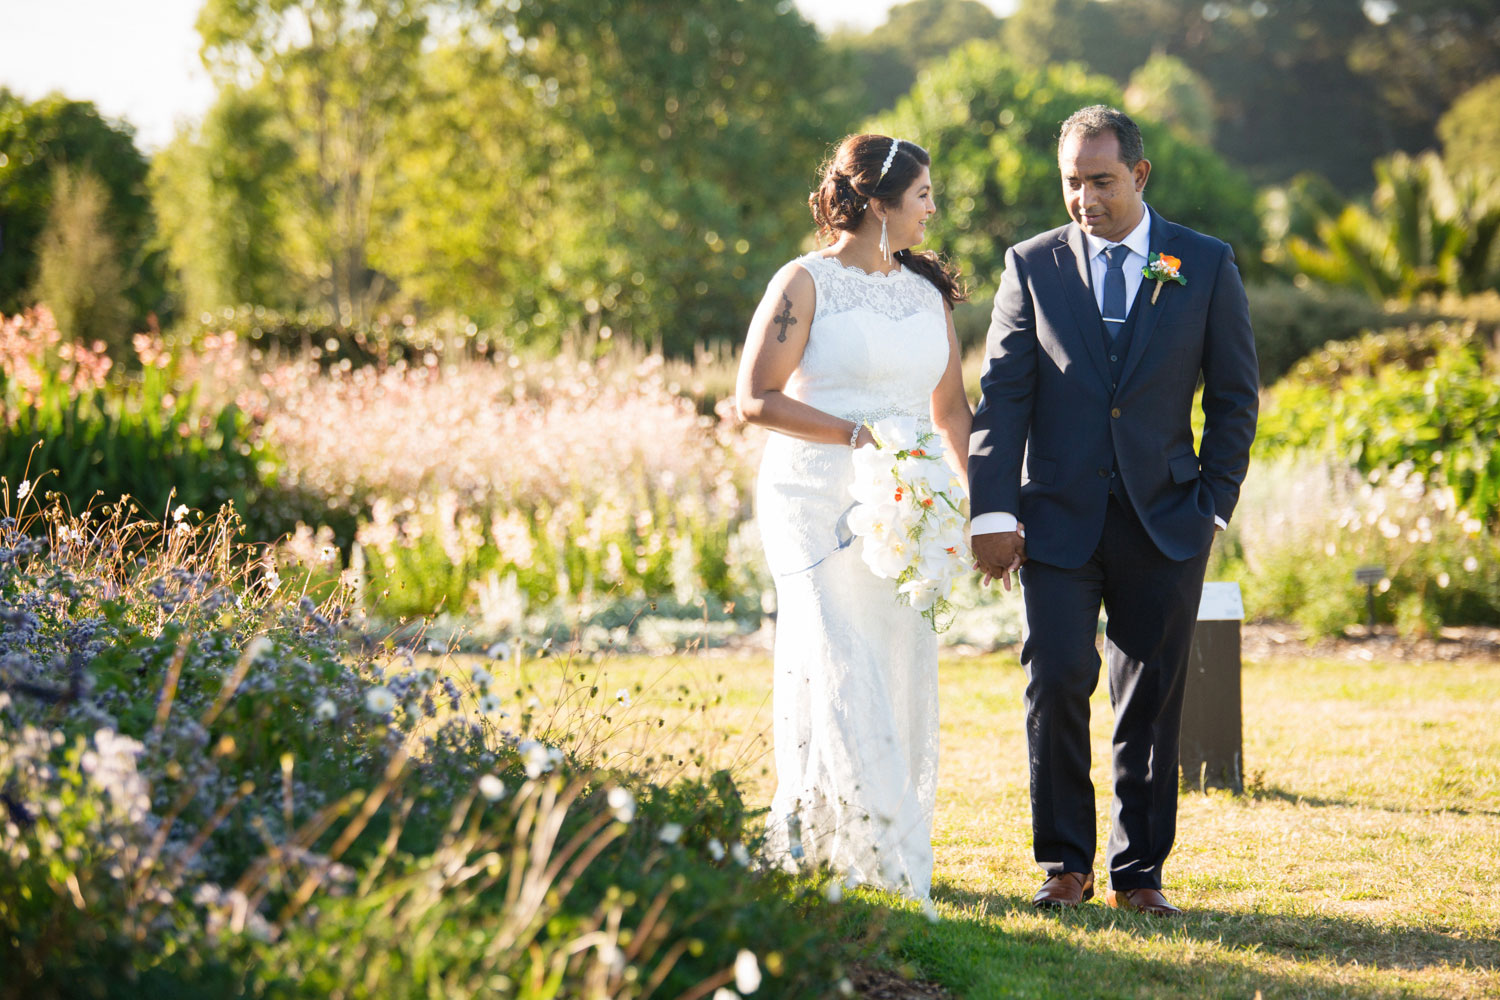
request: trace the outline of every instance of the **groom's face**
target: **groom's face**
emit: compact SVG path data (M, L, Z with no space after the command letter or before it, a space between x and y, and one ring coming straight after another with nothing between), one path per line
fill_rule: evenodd
M1059 163L1064 197L1070 217L1087 233L1111 242L1117 242L1129 234L1139 222L1144 211L1143 193L1150 170L1150 162L1143 159L1132 170L1121 160L1118 139L1111 131L1087 137L1076 131L1064 140L1059 152Z

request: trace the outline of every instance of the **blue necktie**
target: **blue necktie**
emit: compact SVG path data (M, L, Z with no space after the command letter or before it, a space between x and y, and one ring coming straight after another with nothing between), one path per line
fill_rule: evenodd
M1122 328L1127 317L1126 290L1123 264L1130 251L1124 244L1118 244L1105 250L1108 262L1104 285L1102 312L1106 328L1112 341Z

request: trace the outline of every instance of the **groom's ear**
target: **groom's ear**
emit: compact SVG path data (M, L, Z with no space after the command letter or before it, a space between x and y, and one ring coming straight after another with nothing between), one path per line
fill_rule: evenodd
M1149 160L1142 158L1135 166L1132 171L1135 186L1135 190L1139 193L1144 191L1151 169L1151 164Z

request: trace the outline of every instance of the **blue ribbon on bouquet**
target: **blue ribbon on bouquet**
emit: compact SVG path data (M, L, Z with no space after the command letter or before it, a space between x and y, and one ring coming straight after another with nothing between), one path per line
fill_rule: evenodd
M837 553L847 548L853 543L855 535L848 525L848 516L859 503L851 503L841 514L834 527L835 540L837 544L835 548L812 564L802 569L785 574L787 576L809 572Z

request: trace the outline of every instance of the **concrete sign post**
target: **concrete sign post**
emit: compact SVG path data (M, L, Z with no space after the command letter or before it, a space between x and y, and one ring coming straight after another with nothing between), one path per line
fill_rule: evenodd
M1206 582L1203 591L1187 674L1181 730L1180 764L1183 786L1204 790L1209 787L1226 788L1240 795L1243 791L1241 692L1241 624L1245 613L1238 583Z

